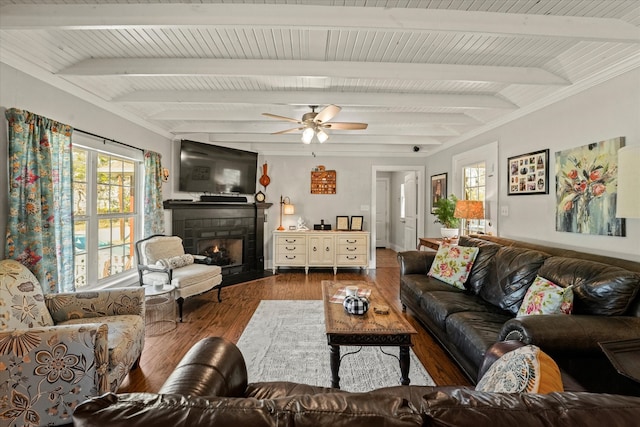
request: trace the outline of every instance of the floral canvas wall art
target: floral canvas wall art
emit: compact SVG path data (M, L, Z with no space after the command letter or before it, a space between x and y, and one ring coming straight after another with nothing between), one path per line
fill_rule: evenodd
M556 187L556 231L615 236L625 236L625 219L616 218L616 199L618 167L618 149L624 145L624 137L618 137L555 153Z

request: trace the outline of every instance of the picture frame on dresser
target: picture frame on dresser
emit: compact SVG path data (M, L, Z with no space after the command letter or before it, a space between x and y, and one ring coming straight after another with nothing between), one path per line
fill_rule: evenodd
M336 230L341 231L348 231L349 229L349 217L347 216L337 216L336 219Z
M362 231L363 229L363 216L351 216L349 230L352 231Z

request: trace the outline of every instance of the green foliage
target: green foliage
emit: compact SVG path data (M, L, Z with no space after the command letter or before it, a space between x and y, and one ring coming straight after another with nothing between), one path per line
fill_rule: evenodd
M445 228L458 228L460 220L454 217L456 203L458 199L453 193L447 198L441 198L435 203L436 213L435 212L436 219L435 223L440 223Z

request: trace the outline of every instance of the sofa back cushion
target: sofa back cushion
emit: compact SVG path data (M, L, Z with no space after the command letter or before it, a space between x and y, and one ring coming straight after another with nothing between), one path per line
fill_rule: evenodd
M573 286L574 299L573 314L604 315L620 315L627 314L632 302L640 290L640 274L621 268L593 261L555 256L546 259L539 271L540 275L563 287Z
M477 295L482 287L488 279L491 270L491 266L494 261L494 257L501 245L479 239L466 236L461 236L459 242L460 246L473 247L477 247L479 250L466 283L466 287L472 292Z
M43 292L38 280L29 269L22 264L14 260L7 259L0 261L0 331L16 330L55 325L45 303Z
M549 255L539 251L515 247L501 247L495 254L487 282L481 288L479 294L481 298L515 315L519 308L529 287L535 279L540 268Z
M177 236L157 236L140 243L140 254L142 259L138 261L140 264L149 265L156 264L158 261L184 255L185 253L181 238Z

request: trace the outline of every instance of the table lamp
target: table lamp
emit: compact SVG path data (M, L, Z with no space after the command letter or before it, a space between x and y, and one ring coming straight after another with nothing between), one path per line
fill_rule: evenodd
M282 224L282 218L283 214L286 215L291 215L295 213L295 210L294 205L291 204L290 201L289 197L283 197L281 194L280 201L280 224L277 230L281 231L285 230L285 229Z
M466 220L465 222L464 228L466 232L463 234L468 234L468 220L475 219L484 219L484 202L475 200L458 200L456 204L454 213L454 217Z

